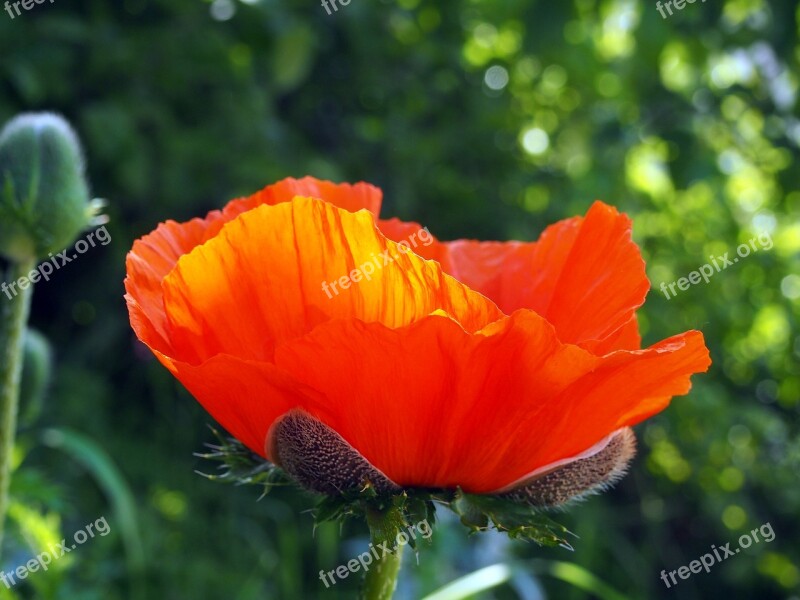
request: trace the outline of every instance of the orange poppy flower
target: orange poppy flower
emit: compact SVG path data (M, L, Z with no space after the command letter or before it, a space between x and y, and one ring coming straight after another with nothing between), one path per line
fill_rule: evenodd
M168 221L135 243L127 259L126 298L134 332L222 426L253 451L280 464L280 448L269 442L270 432L286 415L306 414L333 431L393 484L403 487L456 488L481 494L505 491L602 450L616 434L664 409L673 396L688 393L691 375L706 370L710 363L701 332L688 331L641 350L635 313L650 289L639 250L631 239L631 220L612 207L597 201L584 217L569 218L547 228L537 242L439 242L416 224L378 219L382 192L369 184L339 185L309 178L284 180L248 198L234 200L222 210L182 224Z

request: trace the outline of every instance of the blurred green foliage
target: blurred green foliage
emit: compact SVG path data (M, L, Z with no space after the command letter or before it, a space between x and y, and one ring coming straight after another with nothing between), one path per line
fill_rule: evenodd
M353 1L330 16L315 1L277 0L61 0L40 5L14 19L0 12L0 122L26 110L56 110L71 119L86 146L93 194L110 199L112 244L91 251L35 289L33 323L55 347L56 369L40 420L22 428L11 518L19 536L8 542L1 567L8 572L39 552L46 539L61 539L106 514L113 534L92 540L47 573L35 573L12 593L19 598L69 599L164 598L174 599L352 598L357 582L351 578L326 591L317 576L364 550L366 531L323 526L312 533L311 498L282 489L257 503L258 489L221 486L197 476L193 452L212 439L204 412L132 337L123 301L124 256L134 240L166 218L185 220L288 175L371 181L386 191L385 215L418 220L441 238L534 239L548 223L583 212L599 197L631 214L654 289L640 315L646 344L692 327L704 330L714 367L664 413L638 428L641 450L629 476L613 491L557 517L580 536L573 553L530 546L490 535L471 537L445 519L436 527L432 545L406 566L398 598L417 598L464 574L496 562L515 561L508 582L479 597L580 599L595 596L641 598L797 598L800 593L800 426L800 333L800 225L798 83L800 8L788 0L716 0L691 4L664 20L653 3L628 0L445 0ZM768 521L777 537L666 590L660 576ZM774 244L668 300L658 289L758 235L768 235ZM48 428L80 431L71 451Z

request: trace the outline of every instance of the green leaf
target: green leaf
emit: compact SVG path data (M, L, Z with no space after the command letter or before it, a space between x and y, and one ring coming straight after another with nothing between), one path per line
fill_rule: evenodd
M282 92L288 92L301 85L308 75L313 64L313 60L316 50L316 39L313 32L308 26L298 23L280 32L275 39L276 47L272 64L274 76L273 83Z
M550 576L565 582L601 600L628 600L626 596L614 589L581 566L563 561L554 561L536 560L531 563L500 563L477 570L450 583L431 594L425 596L422 600L463 600L475 597L475 595L501 586L514 579L518 575L532 571L536 574Z
M423 598L423 600L461 600L475 597L475 595L503 585L512 579L514 574L514 568L506 564L496 564L473 572L450 583L431 594Z
M385 543L391 548L393 548L398 534L404 529L407 524L406 511L407 496L401 495L393 498L391 504L381 509L377 507L367 506L365 511L373 545L378 546Z
M628 600L626 596L611 587L580 565L563 561L534 560L532 564L534 572L548 575L572 585L602 600Z
M573 551L565 536L571 533L564 527L532 507L493 496L466 494L460 491L450 506L452 510L461 517L461 521L474 532L488 529L490 522L499 531L507 533L509 537L533 542L546 547L560 546Z
M451 505L451 509L460 516L461 523L470 529L472 533L488 530L489 524L489 519L482 509L474 503L469 495L459 494Z
M253 452L238 440L225 436L213 427L209 427L219 443L206 445L210 452L202 453L195 453L196 457L219 463L217 467L220 473L212 474L196 471L200 475L210 480L231 483L238 485L263 485L262 497L271 491L273 487L290 483L290 479L285 475L281 469Z
M90 472L107 496L111 504L116 522L119 526L128 557L130 571L135 574L144 570L145 558L138 523L138 514L134 497L122 474L107 453L94 441L76 432L64 429L50 429L43 432L42 440L45 445L62 451L69 455Z

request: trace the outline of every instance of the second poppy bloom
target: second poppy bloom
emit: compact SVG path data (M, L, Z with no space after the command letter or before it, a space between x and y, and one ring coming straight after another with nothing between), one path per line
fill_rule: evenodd
M330 494L370 482L381 492L410 488L457 488L480 494L503 494L536 504L557 504L619 476L633 452L633 437L628 428L664 409L672 397L689 392L691 375L706 370L711 362L700 332L689 330L642 350L635 315L649 288L640 251L631 238L631 219L599 201L584 215L550 225L537 242L438 242L414 223L379 219L382 192L368 184L338 185L309 178L288 179L187 223L166 222L135 243L128 257L126 287L131 323L138 337L228 431L257 454L277 463L307 487ZM377 266L368 278L357 274L369 263ZM334 295L324 285L344 279Z

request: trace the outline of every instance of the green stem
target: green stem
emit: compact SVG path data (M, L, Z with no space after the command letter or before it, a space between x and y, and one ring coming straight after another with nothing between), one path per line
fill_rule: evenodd
M387 553L370 566L365 575L359 600L391 600L397 585L397 581L401 566L404 545L398 545L391 553Z
M24 337L29 314L32 295L32 285L29 280L26 290L12 284L16 281L28 275L36 265L36 261L34 259L12 263L8 273L7 285L3 287L4 297L0 298L2 309L0 313L0 548L1 550L7 509L12 456L16 431L21 375L23 363Z

